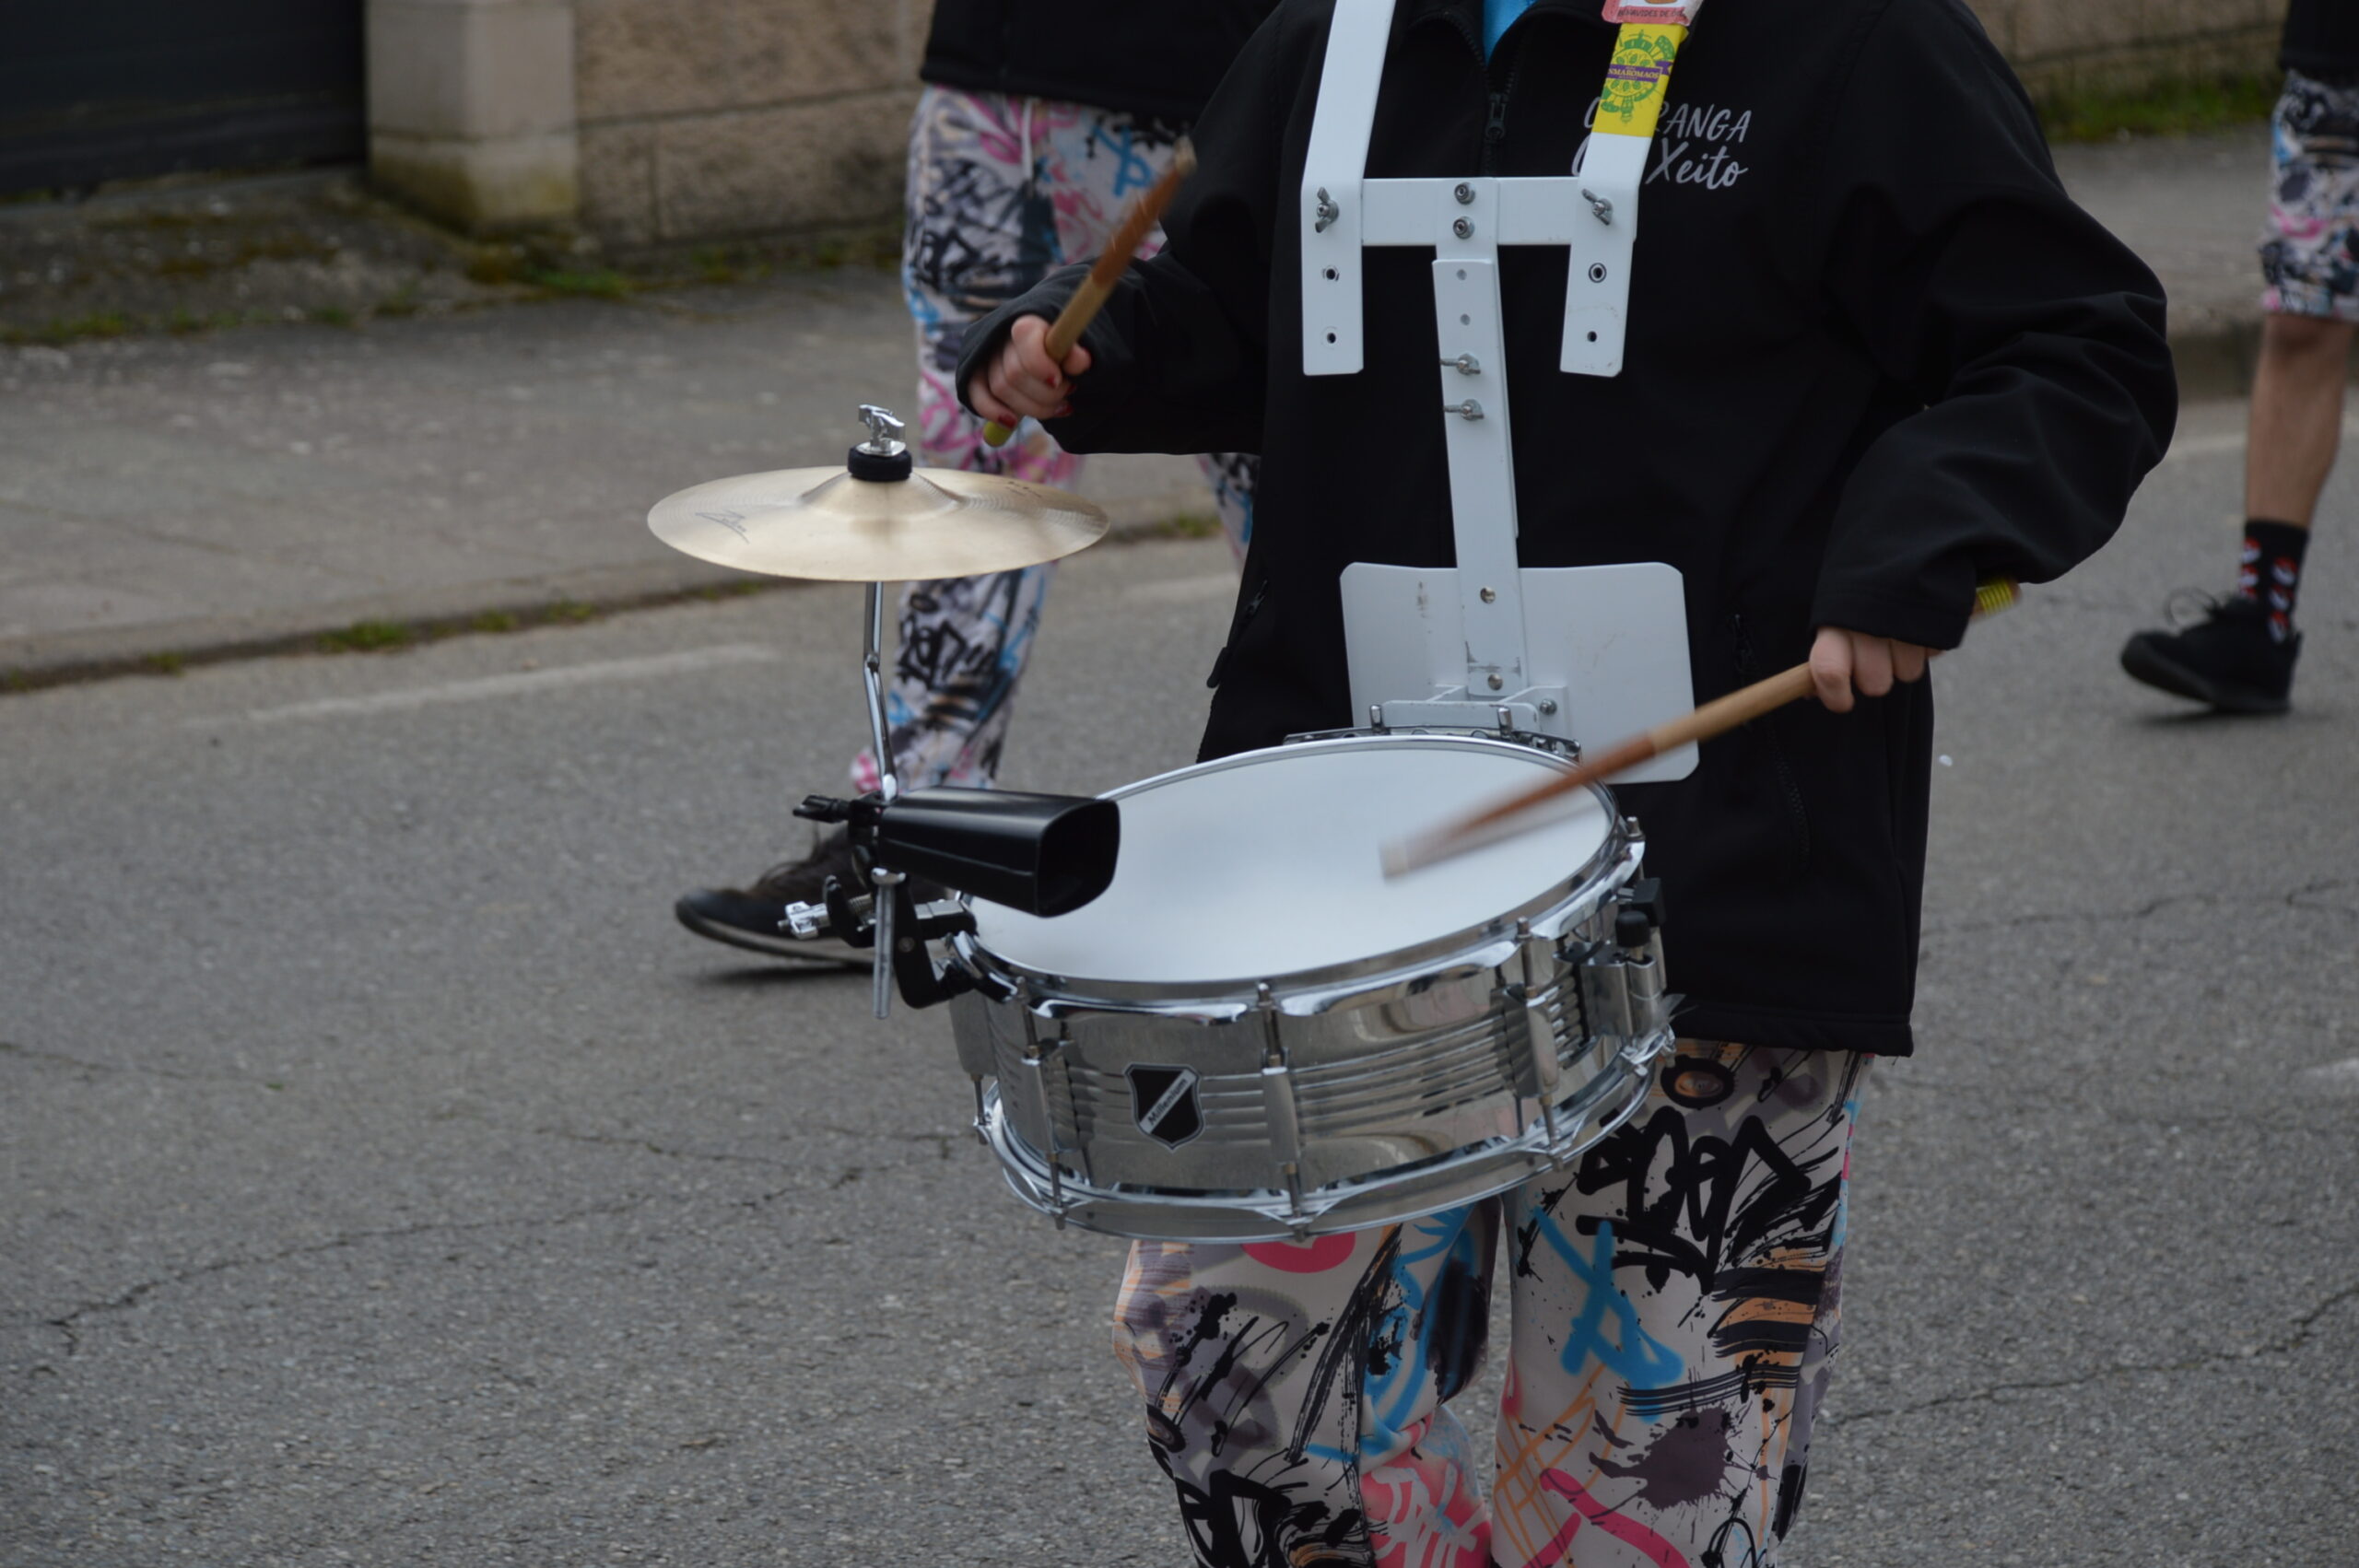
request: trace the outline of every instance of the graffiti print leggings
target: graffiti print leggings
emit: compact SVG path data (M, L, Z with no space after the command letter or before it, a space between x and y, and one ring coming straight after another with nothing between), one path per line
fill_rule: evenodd
M1813 1421L1837 1343L1848 1142L1868 1058L1683 1041L1636 1117L1570 1167L1483 1203L1391 1227L1292 1243L1232 1246L1135 1243L1117 1306L1116 1347L1144 1396L1151 1450L1174 1484L1197 1561L1210 1568L1758 1568L1771 1562L1803 1494ZM1504 1264L1514 1323L1489 1500L1482 1499L1472 1442L1446 1404L1480 1368L1494 1261Z
M967 331L975 322L1060 265L1098 254L1132 193L1151 184L1168 164L1180 131L1170 124L1078 105L928 86L916 111L910 141L903 281L918 334L920 389L913 443L922 464L1011 475L1063 488L1076 482L1082 462L1031 426L1003 449L983 443L980 423L958 405L953 378ZM900 600L897 664L887 696L888 741L904 784L989 787L996 773L1015 689L1030 650L1053 568L1050 565L971 579L910 583ZM1228 453L1201 458L1226 534L1240 556L1250 532L1255 459ZM851 770L859 790L875 788L874 760L863 751ZM1159 230L1144 250L1160 248Z

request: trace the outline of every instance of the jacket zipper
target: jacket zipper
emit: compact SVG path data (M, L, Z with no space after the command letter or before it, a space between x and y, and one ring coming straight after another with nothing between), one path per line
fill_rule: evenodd
M1478 172L1487 176L1496 173L1496 150L1505 135L1508 99L1520 70L1520 39L1518 40L1505 84L1486 92L1487 112L1479 156ZM1449 20L1474 54L1488 88L1491 63L1485 56L1480 33L1459 11L1449 12Z
M1515 72L1511 69L1508 87L1489 93L1489 112L1484 134L1484 146L1481 163L1481 172L1487 176L1496 172L1496 148L1504 138L1508 93L1513 84Z

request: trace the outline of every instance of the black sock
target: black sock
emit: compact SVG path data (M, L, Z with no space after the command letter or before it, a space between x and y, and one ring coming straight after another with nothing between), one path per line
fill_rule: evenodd
M2309 535L2309 529L2283 521L2253 518L2246 523L2237 588L2239 596L2259 603L2267 613L2271 638L2281 643L2290 638L2302 560Z

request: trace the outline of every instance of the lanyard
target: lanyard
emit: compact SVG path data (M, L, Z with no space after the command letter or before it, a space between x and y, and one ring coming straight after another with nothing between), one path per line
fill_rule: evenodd
M1688 25L1649 20L1625 20L1621 25L1601 95L1594 130L1606 135L1650 140L1655 134L1676 54L1689 29ZM1625 16L1641 7L1624 6Z

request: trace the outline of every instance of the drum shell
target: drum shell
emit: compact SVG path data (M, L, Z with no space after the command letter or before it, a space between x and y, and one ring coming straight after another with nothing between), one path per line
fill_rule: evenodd
M1538 1102L1512 1093L1528 1050L1528 1010L1508 997L1498 966L1464 964L1302 1016L1256 1009L1220 1018L1069 1008L1045 1021L1016 1001L996 1002L972 992L952 1008L962 1062L998 1079L1014 1129L1036 1153L1057 1147L1068 1170L1085 1183L1198 1191L1288 1188L1267 1108L1262 1067L1273 1034L1281 1042L1299 1115L1298 1179L1307 1189L1352 1182L1522 1132L1539 1113ZM1555 982L1538 999L1555 1029L1561 1100L1608 1068L1625 1041L1584 1030L1572 963L1556 959ZM1203 1127L1198 1135L1173 1148L1140 1130L1127 1072L1133 1068L1193 1070Z
M1553 1156L1529 1042L1532 1017L1544 1019L1554 1036L1556 1082L1544 1099L1560 1109L1563 1134L1620 1118L1644 1086L1643 1058L1669 1039L1637 1041L1590 1028L1581 1000L1583 966L1608 951L1617 893L1637 874L1643 845L1617 817L1603 848L1547 896L1446 942L1370 961L1360 973L1295 976L1191 998L1169 987L1096 984L1022 972L963 938L957 951L985 986L952 1005L961 1064L989 1084L980 1125L1019 1197L1084 1227L1151 1239L1246 1240L1341 1230L1404 1219L1502 1190L1547 1167ZM1147 1134L1130 1076L1132 1069L1194 1073L1201 1129L1175 1144ZM1289 1135L1265 1069L1281 1065L1295 1112ZM1533 956L1537 987L1525 985L1527 954Z

